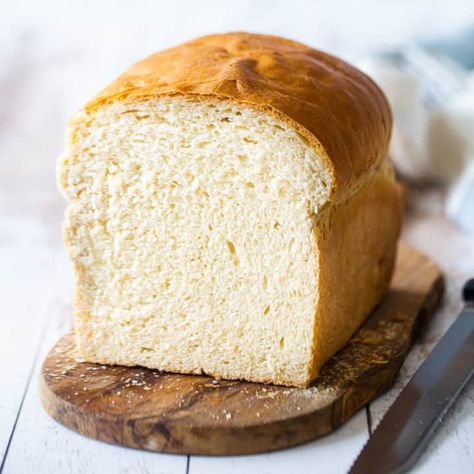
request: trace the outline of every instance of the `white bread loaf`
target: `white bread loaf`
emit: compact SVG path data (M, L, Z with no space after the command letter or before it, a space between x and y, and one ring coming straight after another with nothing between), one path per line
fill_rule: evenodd
M205 37L155 55L135 65L74 116L69 125L65 152L59 166L60 185L69 202L64 233L75 274L75 329L80 352L84 360L108 364L139 365L173 372L210 374L219 377L306 387L317 375L323 363L345 344L386 292L390 280L401 219L401 202L392 169L386 158L391 125L390 111L382 93L370 79L344 62L293 41L267 36L236 33Z

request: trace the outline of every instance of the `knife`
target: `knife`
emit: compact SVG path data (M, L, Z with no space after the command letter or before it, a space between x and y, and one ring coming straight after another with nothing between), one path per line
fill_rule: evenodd
M463 295L465 306L456 320L412 378L385 415L350 469L349 474L367 474L398 473L405 472L414 465L450 407L463 388L467 384L474 372L474 279L470 279L464 286Z

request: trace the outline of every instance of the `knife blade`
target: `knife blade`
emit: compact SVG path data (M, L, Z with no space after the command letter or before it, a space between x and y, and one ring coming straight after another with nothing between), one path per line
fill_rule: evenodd
M474 279L470 279L464 286L463 295L466 304L456 320L412 378L385 415L350 469L349 474L365 474L398 473L405 472L414 465L453 402L474 373Z

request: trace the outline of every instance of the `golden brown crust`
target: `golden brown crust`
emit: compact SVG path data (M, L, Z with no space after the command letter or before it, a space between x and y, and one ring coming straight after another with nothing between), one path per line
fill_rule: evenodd
M314 357L311 378L315 378L323 364L348 342L351 337L386 293L392 276L398 239L401 227L403 211L399 187L394 178L392 165L386 161L357 192L344 201L330 207L319 216L315 228L316 238L319 254L319 301L316 321L313 353Z
M386 99L374 82L361 72L339 59L296 42L273 36L244 33L231 33L203 37L153 55L131 67L85 107L90 112L104 104L115 101L130 102L162 96L180 95L198 100L230 100L269 112L286 121L316 146L333 177L333 195L341 196L368 172L379 165L385 157L391 132L391 114Z

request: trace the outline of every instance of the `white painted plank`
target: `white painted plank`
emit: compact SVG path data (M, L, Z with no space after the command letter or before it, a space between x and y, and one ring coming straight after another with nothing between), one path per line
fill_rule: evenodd
M442 210L443 194L439 191L426 191L411 196L412 209L404 233L404 238L429 254L440 265L446 280L446 292L441 308L436 314L422 338L417 342L404 363L398 380L391 390L369 405L374 429L385 413L439 340L456 318L461 308L461 289L467 279L474 276L474 240L456 229L445 219ZM473 405L474 389L472 384L462 394L429 445L423 458L416 467L415 472L430 474L452 472L459 473L474 472L474 409Z
M4 216L0 220L0 300L2 304L0 320L0 371L2 379L0 394L0 465L3 458L17 415L38 348L40 338L45 326L50 305L54 296L52 283L57 272L58 252L53 250L48 244L44 226L37 218L15 217Z
M327 474L339 474L348 471L353 461L368 439L368 431L366 413L364 408L347 423L335 432L323 438L300 446L271 453L248 456L209 457L203 456L191 456L189 474L239 474L243 473L250 474L283 474L303 472L321 472Z
M474 380L470 385L463 391L447 415L428 446L427 450L415 467L413 471L419 474L444 474L450 472L457 474L474 473L474 454L473 450L474 442ZM395 387L375 402L371 403L370 408L374 429L378 424L383 416L399 394L402 388L408 381L426 353L423 349L423 345L418 345L403 370L403 374Z
M447 473L458 474L470 474L474 473L474 454L473 450L474 442L474 379L460 396L432 440L430 445L430 449L424 454L413 471L413 473L420 474L443 474Z
M50 308L52 318L45 337L35 369L9 450L2 474L46 474L55 473L68 474L121 473L186 474L187 456L170 455L134 450L102 443L82 436L65 428L50 418L41 407L38 395L38 377L41 364L49 350L59 337L69 330L71 309L67 299L58 298Z

